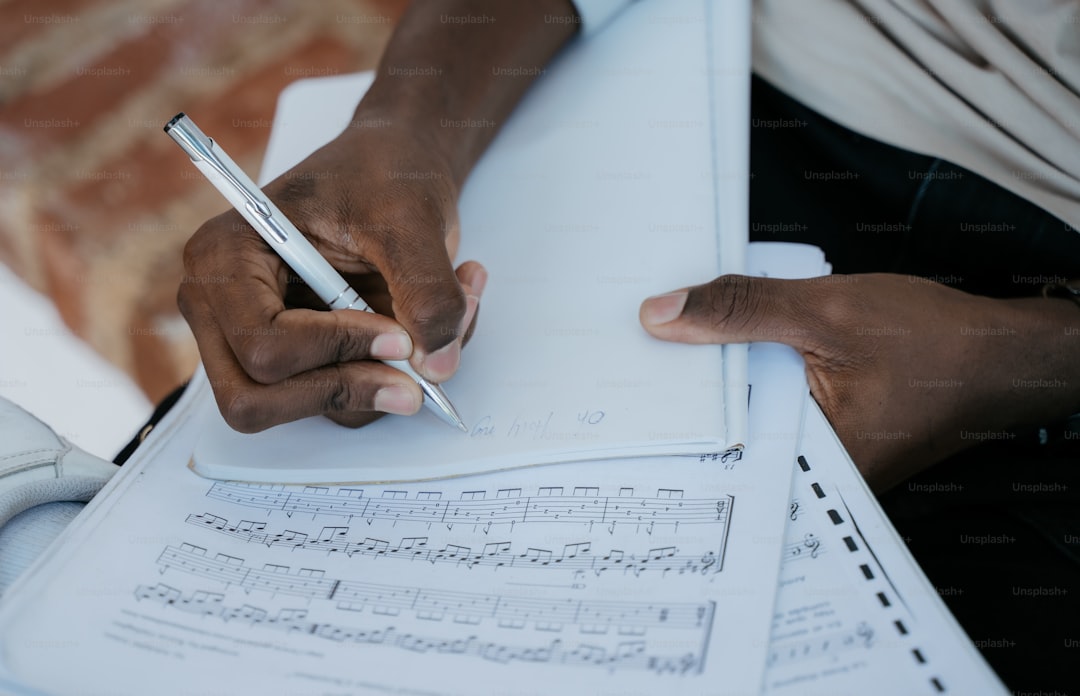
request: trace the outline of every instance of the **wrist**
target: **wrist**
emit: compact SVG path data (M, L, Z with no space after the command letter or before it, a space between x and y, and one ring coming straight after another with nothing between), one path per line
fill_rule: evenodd
M375 112L424 138L426 147L434 148L448 164L456 182L460 185L524 92L577 29L575 9L570 0L530 0L524 3L501 0L444 0L438 3L412 3L401 19L379 65L374 82L356 111L360 120ZM551 21L554 16L569 21Z
M447 118L438 116L435 109L425 107L423 98L413 100L400 95L391 99L376 95L370 99L366 96L357 108L349 125L341 136L349 148L377 146L400 154L411 153L407 158L414 159L416 155L422 155L426 165L432 168L431 177L445 180L452 185L455 199L463 186L472 163L467 144L463 140L460 132L446 126Z
M1008 309L1009 326L1013 332L1008 350L999 356L1003 370L998 379L1002 384L999 406L1009 413L1011 427L1035 426L1062 421L1080 410L1080 342L1080 307L1068 298L1041 297L1001 301Z

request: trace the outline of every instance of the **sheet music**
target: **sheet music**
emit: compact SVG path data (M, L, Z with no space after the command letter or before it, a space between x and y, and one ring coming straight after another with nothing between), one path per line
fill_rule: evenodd
M111 692L350 693L755 693L758 689L769 629L783 520L775 505L787 487L795 437L763 437L761 446L711 455L565 464L435 482L365 486L279 486L210 481L187 470L182 446L206 417L202 376L185 398L65 541L10 591L0 609L2 660L10 675L44 691L63 693L85 687L86 674L105 675L97 685ZM760 344L750 352L757 381L750 411L759 433L797 430L805 387L798 357L782 346Z
M348 431L317 417L252 435L236 434L219 418L212 418L193 458L197 471L213 478L290 483L414 480L574 459L692 453L727 448L724 379L744 384L732 410L745 405L746 361L737 359L726 374L720 346L665 344L649 337L636 321L643 298L716 277L730 264L721 255L745 255L747 226L728 205L729 168L746 173L745 145L714 156L713 140L744 142L748 109L749 2L680 1L679 13L696 21L671 22L672 2L635 3L603 31L569 45L530 90L471 175L459 202L462 232L459 260L478 259L490 270L479 320L458 372L445 388L471 429L467 438L448 429L426 412L410 418L389 417L358 431ZM348 123L371 75L351 75L307 80L289 87L281 97L261 181L269 181L327 142ZM359 446L372 455L342 471L343 455ZM736 419L738 442L744 437L742 419Z
M765 681L765 693L832 696L841 693L868 693L910 696L921 694L1005 694L1006 690L965 635L919 569L857 473L816 404L809 400L792 483L784 550Z

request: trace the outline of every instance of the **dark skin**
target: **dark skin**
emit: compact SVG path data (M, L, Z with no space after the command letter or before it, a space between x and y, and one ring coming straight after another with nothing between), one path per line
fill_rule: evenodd
M446 0L434 3L417 0L403 17L384 56L375 83L357 108L354 125L265 190L382 316L358 312L326 312L291 278L287 269L235 212L204 223L188 244L184 261L190 278L230 276L226 285L183 284L179 304L193 329L221 411L231 426L247 433L319 413L349 426L363 425L384 413L412 414L421 407L421 392L406 375L370 359L409 359L419 372L436 383L454 375L487 278L482 265L472 261L452 266L459 239L457 200L467 175L539 70L501 71L497 68L544 67L577 30L573 6L566 0ZM1007 429L1059 420L1080 409L1080 307L1061 299L1000 300L976 296L906 276L874 274L791 281L729 277L643 302L640 319L646 330L661 339L701 344L764 340L788 343L804 356L811 391L864 475L880 491L961 449ZM485 22L444 22L443 17L489 17Z
M1059 421L1080 409L1080 308L1069 300L1040 298L1002 300L973 295L919 278L892 274L864 274L797 280L783 280L726 276L704 285L646 300L639 313L644 328L661 339L692 343L723 343L761 340L781 342L794 347L805 359L808 384L813 395L872 488L882 491L955 452L1015 428Z

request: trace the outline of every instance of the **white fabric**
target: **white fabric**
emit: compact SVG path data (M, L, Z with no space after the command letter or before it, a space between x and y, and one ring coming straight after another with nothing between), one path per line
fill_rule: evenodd
M0 590L6 587L67 523L56 521L70 518L70 506L44 505L58 501L89 501L120 467L78 449L43 423L10 401L0 398L0 529L5 533L0 548ZM9 529L4 525L17 516L23 521ZM44 523L41 529L26 524L27 519ZM31 510L37 511L27 515L20 514ZM19 530L35 532L23 535Z
M1080 4L1074 0L759 0L755 3L754 70L764 78L803 103L851 129L896 146L945 159L965 167L1039 205L1074 226L1080 228Z
M57 502L35 506L13 517L7 524L0 528L0 596L4 593L21 573L27 569L30 565L52 541L58 537L83 508L86 504L78 502Z
M1075 0L755 0L753 69L763 78L806 105L849 128L891 145L954 162L1029 200L1080 230L1080 3ZM630 0L575 0L587 32L597 29Z
M119 467L82 451L55 433L52 429L12 402L0 397L0 526L17 514L35 505L55 501L88 501L110 478Z

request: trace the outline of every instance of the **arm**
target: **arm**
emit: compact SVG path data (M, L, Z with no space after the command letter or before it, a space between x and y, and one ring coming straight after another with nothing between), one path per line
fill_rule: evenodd
M465 178L535 76L577 29L570 0L498 0L416 0L403 17L380 64L376 79L345 132L265 188L269 196L380 314L314 311L322 307L234 211L205 222L185 248L186 277L177 300L195 335L219 407L230 426L248 432L319 413L347 425L362 425L384 412L411 414L421 408L421 391L405 374L369 359L410 359L418 371L433 382L449 380L458 367L461 348L474 319L487 273L477 262L452 266L459 238L457 200ZM226 283L204 284L197 279L225 277Z
M399 121L399 126L422 136L446 161L447 168L455 184L460 185L518 101L563 44L576 32L575 9L569 0L535 0L528 2L506 2L502 0L419 0L411 4L389 44L379 66L376 80L357 109L357 117L380 116Z
M875 490L884 489L961 449L991 439L1008 438L1008 430L1059 421L1080 410L1080 308L1070 300L1053 298L994 299L967 294L920 278L886 274L867 274L791 281L726 276L701 286L646 300L640 312L644 328L661 339L693 343L772 341L790 344L803 355L811 391L859 468Z

